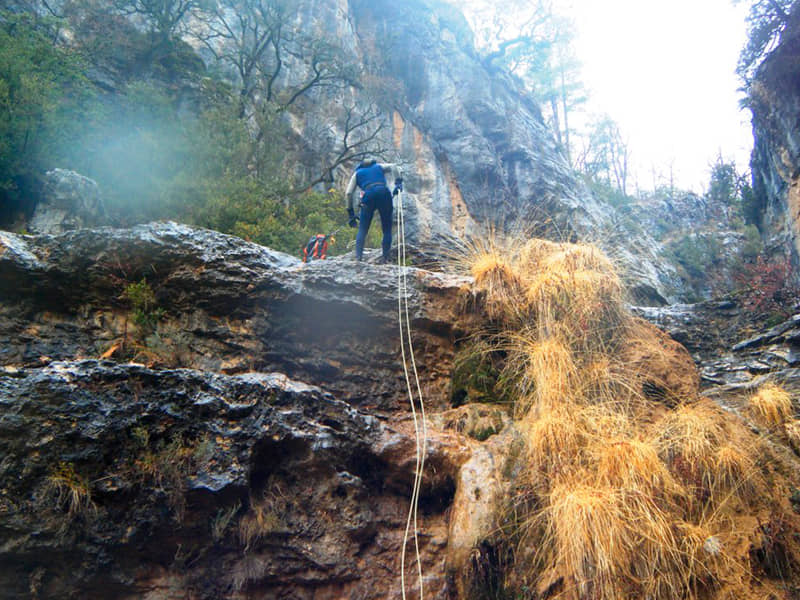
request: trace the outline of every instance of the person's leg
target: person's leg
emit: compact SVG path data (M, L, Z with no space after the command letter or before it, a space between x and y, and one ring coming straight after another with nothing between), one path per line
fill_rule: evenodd
M375 208L374 200L373 202L368 193L363 199L360 210L359 217L359 227L356 238L356 258L359 262L362 260L364 244L371 224Z
M383 259L388 262L390 258L390 253L392 238L392 196L388 189L384 188L385 193L378 198L377 205L381 221L382 231L383 235L382 242L382 251Z

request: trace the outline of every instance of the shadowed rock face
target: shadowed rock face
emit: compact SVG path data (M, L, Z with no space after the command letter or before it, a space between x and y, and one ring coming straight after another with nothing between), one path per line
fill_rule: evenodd
M753 114L753 129L755 141L751 162L755 196L764 202L761 208L762 227L773 243L778 243L787 254L791 254L797 267L800 248L800 86L800 6L795 6L778 45L766 58L759 68L749 93L749 105Z
M400 546L413 476L413 427L401 420L389 426L314 388L274 374L216 375L190 370L153 370L140 366L93 361L55 362L47 367L0 373L0 451L0 523L4 540L0 558L0 580L4 598L177 598L283 598L392 598L400 596L397 578ZM445 434L431 441L429 463L436 474L428 478L421 497L420 523L426 533L420 542L431 593L438 598L444 593L443 565L446 536L443 513L454 496L454 474L465 450Z

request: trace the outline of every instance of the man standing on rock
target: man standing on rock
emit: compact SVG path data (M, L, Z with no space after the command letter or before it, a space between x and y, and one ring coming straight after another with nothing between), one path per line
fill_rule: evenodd
M377 163L373 158L361 162L356 168L348 184L345 194L350 227L359 227L356 239L356 260L362 261L364 245L375 210L379 212L383 236L382 241L382 264L388 263L391 244L392 208L392 195L396 196L402 189L402 171L398 165L387 163ZM386 176L390 171L394 177L394 192L390 193L387 185ZM355 206L360 206L359 219L355 218ZM357 196L360 200L357 205Z

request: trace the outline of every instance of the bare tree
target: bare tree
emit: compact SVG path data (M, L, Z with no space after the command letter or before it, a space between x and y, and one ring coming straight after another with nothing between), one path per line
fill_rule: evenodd
M615 187L622 195L627 195L630 152L628 143L623 137L617 123L607 116L603 116L595 122L588 137L584 142L581 152L576 155L576 168L593 179Z
M541 107L567 157L571 162L570 117L574 110L586 100L584 87L580 79L580 66L571 47L574 37L574 24L555 10L553 0L509 0L501 4L487 0L477 0L472 5L473 21L477 42L483 53L483 63L488 68L503 68L520 77Z
M240 88L240 116L244 116L248 104L258 100L275 105L277 110L284 110L313 88L331 84L343 80L347 71L337 46L325 40L312 38L301 34L293 26L298 16L296 3L291 0L217 0L207 13L202 30L196 34L220 64L229 66L235 72ZM278 85L280 78L289 71L286 67L290 61L301 67L291 70L294 74L302 72L305 76L282 89Z
M340 166L350 163L354 163L368 157L381 157L389 151L383 146L380 135L386 129L386 121L384 116L377 106L371 104L365 110L361 110L354 106L347 107L344 112L344 120L341 127L341 133L329 151L322 156L323 165L320 175L303 187L306 191L321 183L333 183L335 179L335 172ZM332 127L327 132L335 137L335 131Z
M144 19L160 44L168 43L177 33L180 27L188 17L191 11L202 8L205 4L203 0L114 0L114 6L124 14L129 15L137 15Z

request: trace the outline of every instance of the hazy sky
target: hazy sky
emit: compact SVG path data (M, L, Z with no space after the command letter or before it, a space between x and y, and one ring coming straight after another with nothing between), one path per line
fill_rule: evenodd
M734 71L746 35L744 20L747 6L733 6L731 0L553 0L558 12L572 17L577 27L576 53L583 66L583 80L590 91L586 111L594 114L606 113L619 124L632 152L633 171L642 189L653 189L653 169L663 177L659 183L667 183L671 164L676 184L699 192L705 189L709 167L720 150L726 159L735 159L740 170L747 168L752 140L749 123L749 112L738 109L739 83Z
M652 164L666 176L671 162L679 185L701 191L705 186L709 165L721 150L724 157L735 159L740 170L748 166L752 137L749 123L750 113L738 109L739 83L734 72L740 50L745 42L745 6L733 6L730 0L556 0L574 19L578 29L577 52L583 64L583 77L590 91L589 110L608 113L618 122L629 141L641 187L652 189Z

